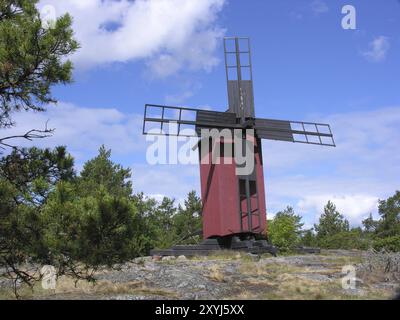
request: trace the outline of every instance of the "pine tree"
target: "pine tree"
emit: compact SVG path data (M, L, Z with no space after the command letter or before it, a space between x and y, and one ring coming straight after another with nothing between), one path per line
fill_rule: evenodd
M72 63L65 59L78 49L78 43L73 39L72 18L67 14L58 18L51 27L45 29L36 6L39 0L9 0L0 2L0 128L7 128L14 125L12 118L13 112L20 110L44 111L47 104L57 101L51 94L51 86L58 84L65 84L71 82L72 68ZM52 131L46 129L41 131L31 131L19 137L30 139L44 137ZM0 147L12 146L12 137L0 137Z
M379 207L378 207L381 218L377 231L379 236L382 237L396 236L400 235L400 191L396 191L394 195L386 200L379 201Z
M73 166L73 159L62 146L53 150L42 150L35 148L15 151L0 160L0 266L6 270L8 276L15 280L21 281L31 286L37 278L30 273L23 272L23 264L28 261L43 265L51 263L52 259L49 255L50 251L45 239L45 229L51 225L43 222L43 212L48 200L60 182L72 182L75 177ZM65 213L61 210L60 214Z
M176 235L177 241L181 244L195 244L200 242L202 238L201 236L202 230L202 221L201 217L202 209L202 204L201 200L197 195L195 191L189 193L187 198L184 203L184 206L179 205L177 214L174 217L174 228Z
M372 213L370 213L369 217L363 220L362 223L364 227L364 231L367 233L375 233L379 224L379 222L373 219Z
M98 155L94 158L86 162L80 175L80 187L82 196L96 193L103 186L111 195L118 196L131 197L132 193L131 170L130 168L125 169L120 165L114 163L111 159L111 150L107 150L104 145L100 147Z
M314 228L317 234L317 238L323 238L328 236L332 236L341 232L349 231L349 222L337 211L336 207L333 202L329 201L324 208L324 212L321 216L319 220L319 224L314 224Z

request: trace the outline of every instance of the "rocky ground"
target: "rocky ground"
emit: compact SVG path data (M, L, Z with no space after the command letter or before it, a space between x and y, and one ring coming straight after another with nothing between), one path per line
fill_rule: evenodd
M389 299L393 298L400 279L399 265L394 265L400 260L398 256L391 260L392 266L387 270L387 257L378 257L367 252L353 251L324 251L318 255L297 255L273 257L269 256L254 256L242 253L225 253L214 256L188 259L184 257L174 258L168 257L158 260L150 257L140 258L121 266L119 270L103 270L97 274L97 281L95 285L80 281L76 286L70 278L59 278L56 290L43 290L38 283L34 292L22 287L20 293L24 299L106 299L134 300L153 299ZM0 280L0 299L12 299L13 295L8 280ZM357 279L343 280L347 272L352 270L351 266L355 267ZM352 288L343 288L342 282L356 285ZM343 266L350 266L348 270L343 270Z

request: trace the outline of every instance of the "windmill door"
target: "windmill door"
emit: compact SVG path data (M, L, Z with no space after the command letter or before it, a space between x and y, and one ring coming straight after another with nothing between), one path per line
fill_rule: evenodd
M239 203L240 210L241 226L242 232L248 233L258 232L262 229L261 220L257 182L255 178L248 177L246 178L239 178L239 191L240 205Z

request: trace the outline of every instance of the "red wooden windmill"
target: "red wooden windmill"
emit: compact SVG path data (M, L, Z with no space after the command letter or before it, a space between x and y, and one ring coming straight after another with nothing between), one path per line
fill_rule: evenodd
M145 110L143 133L148 134L183 136L192 136L191 132L200 137L199 144L201 184L203 207L202 217L204 242L197 246L177 246L169 250L157 251L159 255L194 254L203 254L215 249L226 248L239 249L257 253L272 250L271 246L264 240L259 240L266 232L266 210L261 139L266 139L326 146L336 146L329 124L263 119L255 118L250 38L224 38L225 63L228 91L229 109L225 112L220 112L159 105L146 105ZM239 148L252 151L254 167L251 171L245 174L238 173L241 166L234 156L238 146L236 141L221 134L216 140L202 134L203 129L211 129L215 132L241 132L244 139ZM220 162L215 163L215 150L220 150ZM187 131L188 127L192 127L196 131ZM226 150L236 150L232 153L227 153ZM170 126L171 122L176 126Z

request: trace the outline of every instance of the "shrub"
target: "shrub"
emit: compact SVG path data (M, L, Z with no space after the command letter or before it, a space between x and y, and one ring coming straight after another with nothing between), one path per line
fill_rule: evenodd
M367 250L371 244L368 238L362 237L360 233L356 230L346 231L342 232L332 235L323 237L319 239L318 244L320 247L328 249L352 249Z
M379 251L384 249L384 250L396 252L400 251L400 236L394 236L385 238L381 239L378 239L373 242L373 246L375 250L379 250Z
M272 221L269 222L269 238L273 245L277 246L281 252L289 251L299 244L300 240L301 230L303 224L301 222L301 217L295 214L292 208L288 207L287 209L282 212L278 212Z

